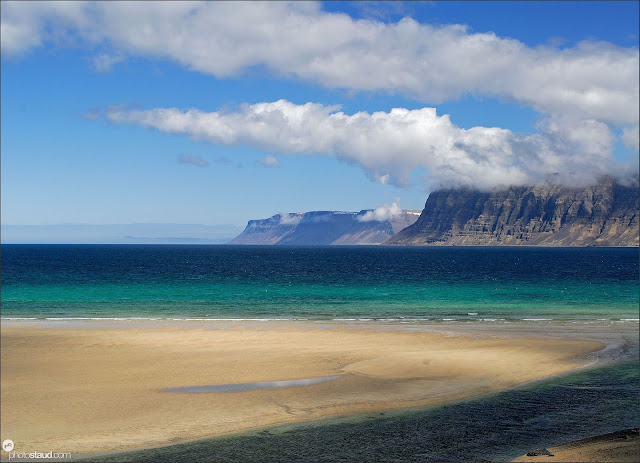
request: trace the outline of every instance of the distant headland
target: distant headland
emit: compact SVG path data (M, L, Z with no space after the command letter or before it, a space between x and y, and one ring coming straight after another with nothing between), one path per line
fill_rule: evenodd
M550 246L639 246L639 193L637 184L628 185L606 176L595 185L584 187L572 187L550 184L531 187L511 187L489 191L482 191L465 188L437 190L430 194L422 211L400 209L394 214L379 218L372 211L348 212L319 211L288 214L278 214L264 220L251 220L243 232L228 244L301 245L442 245L497 246L501 245Z

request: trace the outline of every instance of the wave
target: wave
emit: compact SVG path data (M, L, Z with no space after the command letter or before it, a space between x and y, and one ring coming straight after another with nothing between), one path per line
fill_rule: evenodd
M561 323L638 323L640 319L636 318L579 318L575 319L567 318L530 318L510 317L506 318L496 317L424 317L330 317L326 316L314 317L201 317L197 318L191 317L90 317L9 317L0 317L2 321L31 321L35 320L48 321L179 321L218 322L285 322L298 321L321 322L378 323L390 323L413 324L426 323L430 324L437 323L484 323L488 322L505 323L515 322L542 323L554 322Z

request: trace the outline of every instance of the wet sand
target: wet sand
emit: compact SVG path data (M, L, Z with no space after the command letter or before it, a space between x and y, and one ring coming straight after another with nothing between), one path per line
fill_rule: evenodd
M594 353L615 350L617 344L605 336L610 330L589 333L572 331L571 327L558 330L521 328L515 326L471 328L327 324L304 322L241 322L101 321L72 322L2 321L1 417L3 438L13 439L17 451L98 452L159 446L279 424L317 419L322 417L432 405L487 393L579 368L594 361ZM301 380L335 376L339 378L297 387L266 387L228 392L186 393L165 391L172 388Z
M610 462L633 463L640 461L640 444L638 428L634 428L580 440L547 449L553 456L544 455L530 456L524 455L512 461L516 462L563 462L606 463Z

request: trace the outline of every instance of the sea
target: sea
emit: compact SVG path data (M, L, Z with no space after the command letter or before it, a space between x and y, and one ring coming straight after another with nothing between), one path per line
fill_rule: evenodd
M107 319L147 318L152 319L320 320L413 323L494 323L515 321L544 322L638 322L639 248L384 247L380 246L346 247L319 247L152 245L1 245L0 270L2 318Z
M468 326L530 326L538 331L551 326L571 326L577 333L584 326L637 331L639 312L639 248L437 247L311 247L155 245L2 245L0 254L1 316L3 324L18 320L60 323L77 320L198 320L266 321L282 320L346 324ZM484 396L428 408L330 418L152 449L93 457L88 461L257 462L295 462L508 461L531 450L637 426L640 422L638 350L620 360Z

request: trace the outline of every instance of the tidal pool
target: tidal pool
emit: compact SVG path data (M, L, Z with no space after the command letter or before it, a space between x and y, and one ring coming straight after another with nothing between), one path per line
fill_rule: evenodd
M169 388L162 390L162 392L195 393L230 392L237 392L256 389L269 388L275 388L298 387L316 384L337 379L342 376L331 376L293 380L243 383L227 384Z

